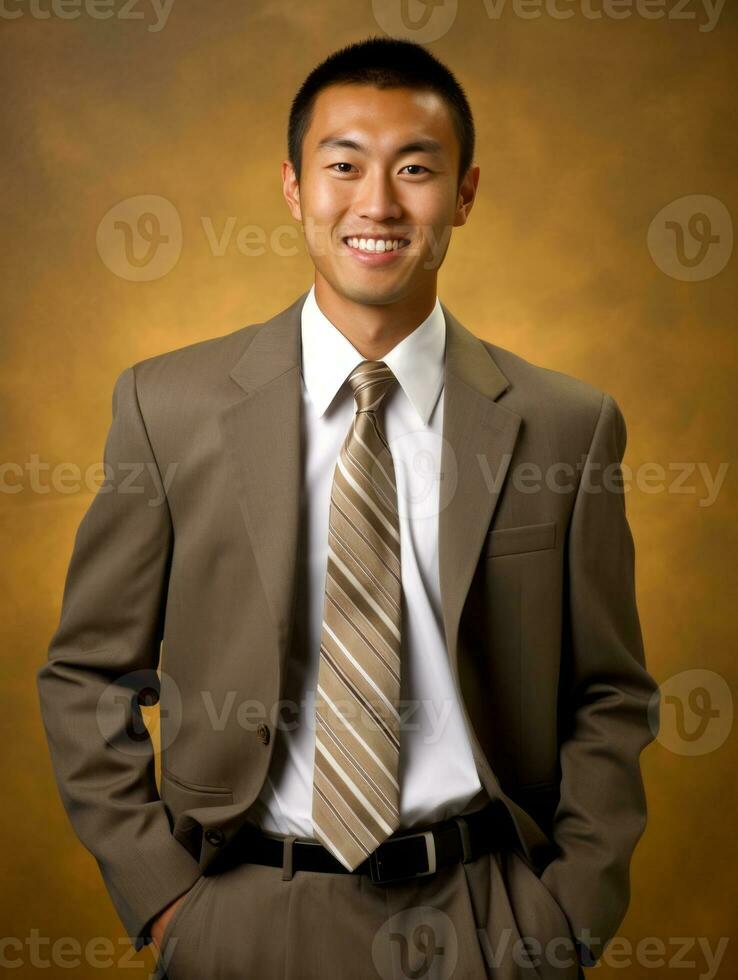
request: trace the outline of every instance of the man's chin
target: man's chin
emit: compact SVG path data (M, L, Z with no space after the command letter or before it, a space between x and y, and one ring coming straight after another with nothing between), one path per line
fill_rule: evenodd
M352 302L367 305L385 305L402 299L406 292L400 284L381 282L378 276L376 283L366 282L340 282L333 284L333 289L345 299Z

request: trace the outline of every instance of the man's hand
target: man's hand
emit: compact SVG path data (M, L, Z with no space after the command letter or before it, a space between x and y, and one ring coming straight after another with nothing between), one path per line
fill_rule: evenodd
M150 932L158 950L161 950L161 941L167 926L176 909L189 893L189 890L176 899L161 912L152 922Z

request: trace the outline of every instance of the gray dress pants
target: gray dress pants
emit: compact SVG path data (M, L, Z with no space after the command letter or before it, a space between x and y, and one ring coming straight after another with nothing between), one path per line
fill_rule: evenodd
M307 871L244 862L198 880L175 912L163 937L157 975L168 980L375 980L580 980L582 975L563 910L518 853L500 849L468 863L446 866L433 874L384 885L374 884L369 876Z

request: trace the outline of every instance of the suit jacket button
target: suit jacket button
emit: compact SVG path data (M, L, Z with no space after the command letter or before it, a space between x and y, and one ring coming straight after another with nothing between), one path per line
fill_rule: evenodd
M257 728L257 733L259 738L265 745L269 743L270 739L270 732L269 728L266 724L260 723Z
M221 846L225 840L225 836L223 832L217 829L208 829L204 835L207 842L214 846Z

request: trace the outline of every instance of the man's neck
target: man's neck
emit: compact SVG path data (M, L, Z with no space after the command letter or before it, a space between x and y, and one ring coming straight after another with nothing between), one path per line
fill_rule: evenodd
M379 360L419 326L431 314L436 302L436 293L434 289L389 305L372 305L355 302L339 294L318 276L315 282L315 299L321 311L367 360Z

